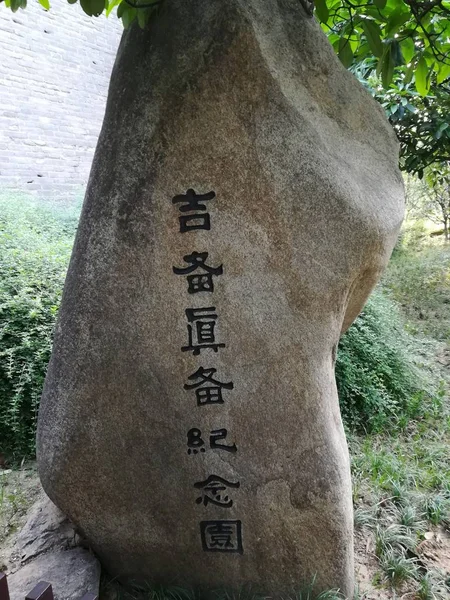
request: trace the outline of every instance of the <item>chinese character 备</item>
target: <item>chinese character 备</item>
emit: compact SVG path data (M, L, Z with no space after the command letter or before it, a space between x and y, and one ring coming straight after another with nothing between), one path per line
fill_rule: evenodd
M195 383L183 385L185 390L195 390L197 401L197 405L200 406L211 404L223 404L224 402L222 395L222 388L228 390L232 390L234 386L233 382L223 383L213 378L213 376L217 370L213 368L205 369L201 366L197 371L187 378L191 381L198 381Z
M189 266L184 268L173 267L173 272L178 275L186 275L188 284L188 293L192 294L204 291L207 292L214 292L214 287L213 276L218 276L223 274L223 266L213 267L206 264L208 256L207 252L202 253L194 252L192 254L184 256L183 259ZM192 274L199 269L204 272Z

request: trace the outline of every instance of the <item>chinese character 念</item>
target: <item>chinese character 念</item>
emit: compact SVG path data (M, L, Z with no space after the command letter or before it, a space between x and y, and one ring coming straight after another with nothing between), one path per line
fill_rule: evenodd
M183 214L179 216L180 228L180 232L183 233L188 231L201 229L210 230L210 218L209 213L206 212L206 205L200 203L214 199L215 195L214 190L205 194L198 194L192 189L188 189L186 194L176 195L172 200L172 204L180 204L179 209L181 213L187 213L192 212L196 214ZM205 212L205 214L199 214Z
M190 264L190 266L183 268L173 267L173 272L178 275L187 275L188 287L188 293L193 294L203 291L214 292L213 276L218 276L223 274L223 266L221 265L215 268L207 265L206 262L208 255L207 251L203 253L193 252L192 254L184 256L183 258L186 263ZM203 269L204 273L191 274L198 269Z
M195 488L203 490L203 494L195 500L197 504L203 503L205 507L209 503L226 508L230 508L233 504L233 500L229 498L228 494L226 492L228 488L238 489L240 486L240 482L230 482L216 475L210 475L205 481L194 483Z
M182 351L192 351L194 355L199 355L201 350L209 348L217 352L218 348L225 347L225 343L216 343L214 331L217 317L215 312L215 307L208 307L195 309L191 308L185 310L186 315L188 322L188 345L181 348Z
M204 551L215 552L226 552L243 554L242 535L242 525L240 520L223 520L219 521L204 521L200 522L200 526L202 547Z
M200 380L195 383L189 384L184 384L184 390L190 390L195 389L198 407L199 406L210 404L223 404L222 389L232 390L234 386L233 382L223 383L213 378L213 376L218 370L214 368L206 369L200 366L197 371L188 377L188 379L193 381Z

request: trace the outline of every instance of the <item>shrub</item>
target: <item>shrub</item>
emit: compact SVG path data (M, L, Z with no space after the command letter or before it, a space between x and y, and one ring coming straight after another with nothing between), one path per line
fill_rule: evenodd
M343 420L348 428L370 431L379 430L386 426L398 424L405 417L415 417L421 414L425 406L424 401L428 395L427 388L433 390L425 370L419 370L417 363L420 355L424 354L423 344L405 331L399 311L395 302L378 289L373 294L361 314L342 338L339 346L336 364L336 378Z
M49 208L26 199L2 197L0 201L0 452L17 459L34 453L34 442L37 411L48 361L50 356L52 335L76 226L78 211Z

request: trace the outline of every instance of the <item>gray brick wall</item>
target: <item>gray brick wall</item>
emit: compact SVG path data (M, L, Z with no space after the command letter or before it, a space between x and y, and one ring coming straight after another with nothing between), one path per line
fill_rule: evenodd
M116 16L93 18L85 16L79 4L69 5L66 0L51 0L51 9L47 12L34 0L29 0L27 9L13 13L0 3L0 191L29 192L44 199L69 201L80 197L84 192L103 117L109 79L123 27Z

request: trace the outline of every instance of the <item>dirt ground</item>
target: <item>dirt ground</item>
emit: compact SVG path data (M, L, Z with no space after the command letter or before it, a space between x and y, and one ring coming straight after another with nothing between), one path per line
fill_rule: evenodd
M355 532L355 571L359 594L359 600L422 600L410 581L395 591L385 586L375 584L379 580L380 567L375 552L375 544L372 532L367 530ZM423 572L432 571L440 571L445 577L450 577L450 533L440 526L434 528L425 534L425 539L419 545L416 558ZM450 593L442 590L442 596L450 598Z

